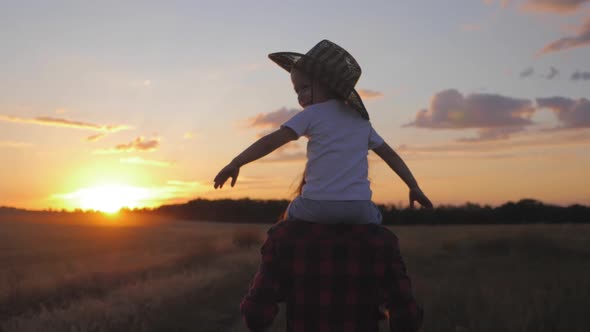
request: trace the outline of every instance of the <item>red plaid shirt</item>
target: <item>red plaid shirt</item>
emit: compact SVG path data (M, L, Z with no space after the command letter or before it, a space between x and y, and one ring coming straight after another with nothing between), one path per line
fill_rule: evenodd
M367 332L378 331L379 320L389 318L392 331L417 331L421 325L423 312L414 300L409 279L400 253L396 236L386 228L378 225L365 225L343 224L329 225L290 220L277 223L268 232L268 237L261 249L262 256L260 266L249 291L241 303L241 312L250 331L262 331L269 327L277 314L279 302L286 302L287 331L297 332L306 331L356 331Z

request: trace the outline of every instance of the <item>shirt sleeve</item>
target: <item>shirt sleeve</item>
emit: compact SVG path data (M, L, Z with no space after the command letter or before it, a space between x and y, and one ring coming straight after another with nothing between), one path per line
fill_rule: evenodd
M278 302L283 301L282 288L280 282L276 251L276 246L270 234L261 249L261 261L257 272L247 294L241 302L240 309L246 325L250 331L263 331L271 325L279 310Z
M389 279L388 300L389 322L391 331L397 331L413 332L417 331L421 328L423 320L423 310L416 302L413 295L411 281L407 274L405 265L400 253L397 239L392 241L390 249L391 259L386 266L386 275Z
M384 141L379 134L375 131L373 127L371 125L371 131L369 137L369 149L371 150L380 146L384 143Z
M311 124L312 116L311 118L312 112L307 108L302 111L296 114L290 119L281 125L281 127L288 127L292 129L296 133L298 138L302 136L308 135Z

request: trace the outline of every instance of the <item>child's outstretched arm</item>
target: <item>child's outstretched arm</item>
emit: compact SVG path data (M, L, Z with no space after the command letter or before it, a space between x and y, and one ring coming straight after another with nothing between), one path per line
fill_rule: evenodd
M431 202L422 191L418 185L418 184L411 172L405 163L401 158L387 143L384 143L378 147L373 149L374 152L385 161L388 165L408 186L410 190L409 196L410 202L410 207L414 208L414 201L418 201L423 207L432 208L433 206Z
M298 138L297 134L289 127L283 127L278 130L259 139L236 157L218 173L214 180L214 189L222 188L224 183L231 177L232 179L231 186L233 187L236 183L239 172L239 167L263 157L285 144L293 140L297 140Z

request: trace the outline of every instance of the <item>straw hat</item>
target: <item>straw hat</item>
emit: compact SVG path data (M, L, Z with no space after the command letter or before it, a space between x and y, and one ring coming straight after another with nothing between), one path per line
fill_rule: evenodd
M361 69L359 65L353 57L348 52L338 45L328 40L322 40L305 54L290 52L282 52L272 53L268 55L270 59L289 72L295 67L309 75L313 78L317 78L344 100L353 108L359 112L363 118L369 120L369 116L360 96L354 88L361 74Z

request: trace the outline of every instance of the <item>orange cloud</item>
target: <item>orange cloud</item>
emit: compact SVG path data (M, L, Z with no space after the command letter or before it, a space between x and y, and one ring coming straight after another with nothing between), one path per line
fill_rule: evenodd
M490 128L482 128L478 130L478 137L474 138L461 138L457 141L464 142L475 142L491 140L508 139L513 134L522 131L522 127L518 127Z
M297 141L295 142L291 142L282 146L275 150L272 154L265 158L261 159L262 162L274 162L297 161L306 160L306 154L305 147L302 147L300 143L302 141ZM256 135L258 138L262 137L275 130L273 128L272 130L264 131Z
M562 14L575 12L585 4L590 2L590 0L524 0L519 7L521 11L532 12L553 13ZM518 2L514 0L482 0L487 5L493 5L497 2L501 8L506 8Z
M383 96L383 93L376 91L365 89L358 89L357 91L361 97L361 98L366 99L370 99L379 98Z
M586 46L590 44L590 18L587 18L584 24L580 27L575 35L569 37L565 37L552 42L543 47L539 52L539 54L544 54L561 51L568 49Z
M95 152L101 154L118 153L124 152L143 151L153 151L157 149L159 145L159 138L147 139L141 136L128 143L118 145L114 148L105 150L99 150Z
M288 109L284 107L274 111L266 113L261 113L247 120L246 126L250 128L263 128L256 136L258 139L273 132L278 129L279 126L301 111L300 109ZM286 144L276 150L269 156L261 159L261 162L276 162L297 161L306 160L306 155L305 148L300 145L299 142L291 142L293 143Z
M98 141L98 140L103 138L107 135L103 133L98 133L100 134L93 135L86 138L87 141L92 142Z
M168 167L172 166L172 163L170 162L163 161L151 160L144 159L140 157L131 157L127 158L121 158L120 161L121 163L130 164L144 165L151 166L164 167Z
M78 129L98 131L103 132L118 132L118 131L130 129L130 127L125 125L99 125L90 123L59 118L47 117L24 118L4 115L0 115L0 121L29 124L33 124L58 127L64 127Z
M482 141L472 142L460 141L432 144L401 144L395 150L406 155L414 157L442 158L453 157L497 158L506 157L518 157L523 150L535 148L544 150L551 147L578 146L584 146L590 143L590 132L586 131L577 131L575 132L538 132L516 136L509 140L497 141Z
M283 108L267 113L261 113L252 118L248 119L248 127L255 128L267 128L272 127L276 128L288 120L296 114L302 110L296 109L288 109L283 107Z
M590 0L528 0L520 7L525 11L536 12L557 13L561 14L574 12L586 3L590 3Z

